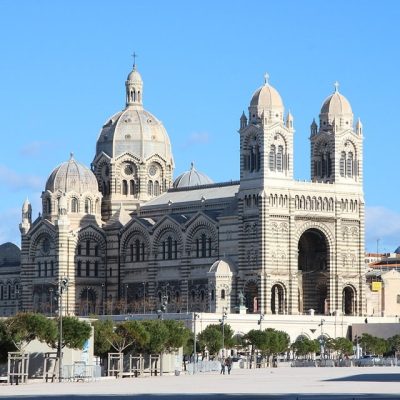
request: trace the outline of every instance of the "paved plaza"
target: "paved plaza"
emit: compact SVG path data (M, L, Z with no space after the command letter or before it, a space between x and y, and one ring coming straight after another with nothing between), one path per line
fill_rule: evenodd
M376 399L393 398L400 399L400 368L396 367L340 368L299 368L282 367L275 369L233 369L231 375L221 375L217 373L200 373L193 376L188 375L116 379L106 378L93 382L33 383L18 386L0 385L0 397L10 399L43 399L47 400L64 398L69 399L105 399L109 397L114 400L131 398L138 399L146 399L191 400L216 398L225 400L264 399L264 398L309 400L324 399Z

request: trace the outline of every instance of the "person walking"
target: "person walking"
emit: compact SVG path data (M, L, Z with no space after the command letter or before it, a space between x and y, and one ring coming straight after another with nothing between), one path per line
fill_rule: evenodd
M225 361L225 364L227 368L228 374L230 374L232 366L232 361L231 357L227 357Z
M225 374L225 359L223 356L220 358L221 370L220 374Z

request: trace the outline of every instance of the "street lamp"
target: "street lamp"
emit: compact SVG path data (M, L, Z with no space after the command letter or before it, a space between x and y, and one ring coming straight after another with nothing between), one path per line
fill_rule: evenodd
M86 290L86 314L88 317L89 313L89 287L87 287Z
M64 291L67 291L69 282L68 278L62 278L58 283L58 287L59 309L59 340L58 347L59 369L59 382L62 382L62 377L63 373L62 368L62 353L63 331L63 325L62 321L63 313L63 295Z
M105 315L105 283L103 283L101 284L102 290L102 314Z
M125 292L124 294L125 296L124 307L125 305L124 309L124 313L127 314L127 296L128 288L128 284L126 284L125 287Z
M146 286L147 282L143 282L142 285L143 283L143 314L147 313L146 312Z
M197 349L196 330L196 319L200 317L200 315L196 313L193 313L193 323L194 339L193 354L194 358L193 365L193 374L197 373L196 372L197 354Z
M223 309L222 318L218 320L222 325L222 349L223 357L225 354L225 340L224 336L225 334L224 329L225 321L227 318L227 316L226 307L223 307Z
M320 342L320 348L321 358L324 357L324 344L323 329L323 325L325 321L324 319L321 319L321 321L319 325L321 327Z
M20 293L18 287L15 291L16 299L16 314L18 314L19 308L19 295Z
M50 297L50 317L52 317L53 305L53 290L54 292L53 288L51 288L49 289Z
M262 313L260 313L259 317L258 324L260 328L260 332L262 329L262 322L264 319L264 314Z

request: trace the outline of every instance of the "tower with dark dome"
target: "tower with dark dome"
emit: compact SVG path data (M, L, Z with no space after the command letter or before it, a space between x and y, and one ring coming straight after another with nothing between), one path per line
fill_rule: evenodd
M135 64L125 83L126 91L126 108L107 119L100 132L96 146L96 154L92 164L103 198L102 205L102 213L104 220L108 220L122 205L128 212L133 211L141 204L164 192L172 186L172 177L174 164L169 137L161 121L160 121L143 107L143 82Z

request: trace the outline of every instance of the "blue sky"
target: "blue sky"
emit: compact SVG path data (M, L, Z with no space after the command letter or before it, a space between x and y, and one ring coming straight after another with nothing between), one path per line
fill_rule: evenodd
M246 111L252 94L263 82L264 73L268 71L271 84L281 93L286 109L292 111L296 131L294 160L296 179L309 179L309 127L313 118L317 118L322 102L333 90L333 83L338 79L341 91L351 102L355 118L360 117L364 126L364 175L367 219L366 249L375 252L378 237L380 251L393 251L400 243L400 210L397 163L400 134L397 121L400 87L399 72L400 2L396 1L315 0L245 1L121 1L39 1L0 0L0 106L2 149L0 166L0 241L20 242L18 227L21 206L26 196L31 200L35 218L40 210L40 194L51 171L74 151L76 159L88 165L92 162L99 130L108 117L124 107L124 81L131 68L133 50L138 54L137 64L144 81L144 106L164 123L171 139L176 164L175 177L188 168L191 161L216 182L239 178L239 139L237 131L242 110Z

